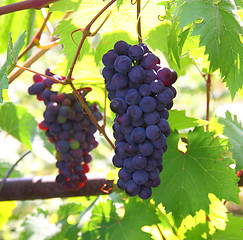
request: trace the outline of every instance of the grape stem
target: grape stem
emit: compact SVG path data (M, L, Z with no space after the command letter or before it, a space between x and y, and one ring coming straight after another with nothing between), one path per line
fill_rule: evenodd
M105 131L105 130L104 126L100 126L97 121L95 117L93 115L91 111L88 107L83 98L78 92L71 81L70 80L69 84L73 90L73 92L75 96L78 100L82 106L86 111L90 118L93 124L95 125L98 130L105 138L111 146L114 150L115 148L115 146L114 145L107 135Z
M137 25L138 41L140 43L142 43L142 38L141 23L141 0L137 0Z
M39 9L46 6L51 3L58 1L59 0L27 0L19 2L18 2L11 4L10 4L0 7L0 15L4 15L5 14L14 12L22 10L31 9Z
M66 81L58 80L50 76L48 76L44 74L42 74L38 72L32 70L18 65L16 63L15 66L23 70L25 70L33 73L36 74L40 75L46 78L48 78L52 80L56 83L59 83L64 85L68 83L64 82Z
M71 79L74 68L75 65L80 53L81 49L86 38L91 35L90 30L91 27L96 20L117 0L112 0L104 6L96 15L90 22L82 31L83 35L79 45L74 59L68 75L67 77L67 81L69 81ZM104 22L100 25L102 26L104 23ZM108 17L104 20L106 21Z

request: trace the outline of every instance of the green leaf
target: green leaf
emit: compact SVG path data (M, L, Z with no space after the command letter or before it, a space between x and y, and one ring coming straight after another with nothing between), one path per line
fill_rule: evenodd
M208 194L212 193L221 200L222 199L230 200L239 203L237 182L238 180L233 170L228 166L233 162L226 159L222 158L221 154L225 149L225 145L221 143L219 138L214 138L214 132L204 132L203 127L196 128L188 133L188 141L187 152L180 152L178 149L179 134L176 132L168 138L168 150L164 155L164 159L163 163L164 169L161 174L161 185L156 189L154 191L155 200L156 204L162 203L165 207L167 212L172 212L175 220L175 223L178 227L183 219L190 214L194 216L196 211L203 210L209 212L209 202Z
M243 84L243 70L242 66L243 62L243 45L240 39L240 35L243 33L242 22L236 10L236 7L233 1L226 0L222 0L218 2L211 0L206 1L202 0L197 1L187 0L180 8L178 14L181 28L182 28L189 24L194 23L192 35L200 35L200 46L205 46L205 54L209 54L210 67L210 71L214 71L220 68L220 72L230 90L232 98L234 97L239 88L241 88Z
M9 169L11 168L12 164L8 163L9 162L4 162L4 160L1 160L0 165L0 178L3 178ZM13 170L9 176L9 178L16 178L24 176L18 171L19 170L14 169Z
M231 214L228 215L229 221L230 222L228 222L225 230L223 231L218 231L213 235L211 239L214 240L228 240L243 239L243 230L242 232L243 226L243 221L242 217L233 217L233 215Z
M77 11L80 4L81 4L82 0L59 0L59 1L52 3L54 4L50 7L49 12L60 11L64 12L69 11Z
M186 116L186 110L177 110L175 109L170 111L170 115L168 120L170 125L170 128L173 130L180 130L197 126L199 125L197 121L198 121L197 119L189 117Z
M64 47L63 51L66 56L67 60L66 71L66 74L73 62L75 56L78 49L78 46L83 35L81 31L78 31L74 33L73 32L79 28L77 27L71 23L73 19L67 19L69 20L64 20L60 22L56 28L55 33L56 34L60 34L59 38L60 38L59 44L63 44L65 46ZM88 52L89 52L90 46L89 42L86 40L83 45L79 56L78 61L81 61L84 54ZM73 40L71 37L72 32L73 34Z
M8 89L8 80L7 76L15 67L15 65L14 65L17 61L18 55L20 51L24 45L24 42L26 34L25 32L20 34L18 38L14 44L12 42L11 32L9 35L9 38L8 45L6 61L5 62L0 70L0 103L4 102L3 101L3 91L4 89Z
M229 149L231 150L233 154L233 158L235 159L236 163L236 169L238 170L243 169L243 161L242 157L243 151L243 130L242 126L240 122L238 122L237 117L236 115L231 115L231 114L228 110L225 115L225 118L219 117L219 123L224 125L224 129L223 134L229 138L229 140L233 146Z
M142 239L144 240L151 239L151 235L142 231L141 228L145 225L150 225L158 223L158 220L154 208L148 206L145 202L137 201L136 198L131 198L124 206L125 210L125 214L123 218L119 217L116 211L114 204L109 200L106 202L102 202L96 205L93 210L91 218L89 222L86 226L82 235L84 240L85 239L115 240L117 239L122 240L127 240Z
M11 104L12 103L6 103L1 106L0 111L0 128L17 139L25 145L30 149L32 149L31 147L31 143L30 139L32 134L34 134L36 129L37 123L33 116L23 107Z

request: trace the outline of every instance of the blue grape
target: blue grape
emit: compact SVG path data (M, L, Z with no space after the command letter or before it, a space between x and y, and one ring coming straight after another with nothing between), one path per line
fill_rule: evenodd
M125 100L128 105L135 105L139 103L141 98L140 94L139 93L136 89L131 89L127 91L127 96L126 94Z
M150 95L151 94L151 90L149 84L144 84L139 87L139 92L141 95L141 96L145 97Z
M114 75L113 76L111 80L111 85L114 86L114 89L122 89L127 86L128 82L128 77L125 75L121 73L117 73Z
M140 108L136 105L132 105L128 107L127 112L126 112L128 116L130 119L135 121L140 119L141 118L143 113L142 112L141 108Z
M114 155L112 159L113 165L116 167L121 168L123 165L123 160L125 160L121 157L117 155Z
M125 186L126 182L120 178L119 178L117 182L117 186L122 190L126 189L125 188Z
M167 120L169 116L169 113L167 109L162 109L164 110L159 111L159 114L160 118L163 118Z
M123 127L122 125L121 128L120 127L122 133L124 134L128 134L126 135L131 134L132 130L133 130L133 126L129 125L125 127L126 126Z
M119 55L128 55L128 50L129 52L130 45L124 41L120 40L121 41L116 42L114 46L114 51Z
M116 140L120 141L124 141L125 139L124 134L120 132L113 132L113 135Z
M127 96L127 91L130 89L127 87L122 89L117 89L115 93L116 95L116 97L121 98L125 98L126 94Z
M145 123L149 125L153 125L159 122L160 118L160 116L158 112L156 111L152 111L154 112L144 113L144 119Z
M114 63L114 68L115 68L117 72L121 73L125 73L129 72L132 67L132 63L131 59L127 56L126 55L122 55L117 57Z
M163 118L161 118L159 122L158 121L157 125L160 129L162 132L166 132L170 127L169 128L169 124L167 120Z
M126 182L132 179L132 174L127 172L124 168L121 168L118 173L119 178L120 178Z
M147 53L145 54L144 54L142 59L141 60L141 66L146 69L153 69L157 63L158 61L157 55L156 57L153 53Z
M138 153L139 149L138 145L134 143L126 143L124 146L124 150L126 154L126 155L131 156L133 156Z
M141 154L137 154L139 155L134 156L132 160L132 165L133 163L134 168L139 170L145 168L147 164L147 158Z
M154 140L158 138L159 138L161 133L159 127L156 125L149 125L146 129L146 135L149 139Z
M143 143L139 144L139 148L140 152L142 155L147 156L151 155L154 149L153 145L150 141L146 141Z
M141 190L141 186L137 184L134 180L128 180L130 181L126 182L125 187L125 192L126 192L128 196L136 196Z
M117 71L116 70L112 68L113 69L106 67L104 67L102 71L102 74L106 81L108 81L112 79L113 75L117 73Z
M67 118L71 117L72 113L73 113L72 109L68 106L61 106L59 110L59 113L62 117Z
M52 123L50 126L49 130L52 135L55 136L59 135L61 133L62 129L61 125L57 123Z
M120 98L116 98L112 100L110 104L110 107L112 111L118 114L120 114L124 113L127 109L127 105L124 99Z
M149 178L153 180L159 177L160 172L158 168L155 168L155 169L149 172Z
M156 79L157 79L157 74L155 70L153 69L145 69L145 78L144 83L150 84L150 83Z
M28 93L31 95L35 95L41 93L45 88L45 84L42 82L38 82L32 85L28 88Z
M106 67L111 69L114 68L114 63L116 59L118 56L114 51L110 51L106 53L105 53L102 58L102 61L103 63Z
M118 116L116 122L117 120L117 123L121 126L125 126L125 127L129 125L130 124L130 120L127 114L125 113L122 114Z
M150 157L147 161L147 164L145 168L144 167L145 170L151 172L149 171L153 171L157 166L157 163L155 159L151 158Z
M163 91L164 87L164 86L163 82L162 82L158 80L155 80L151 82L150 87L150 88L152 92L157 94Z
M156 101L153 97L149 96L145 97L143 97L140 102L139 105L139 106L145 114L146 113L153 112L156 108Z
M61 140L57 142L57 150L62 153L64 153L68 151L70 146L69 147L69 142L65 140Z
M152 193L152 189L147 187L144 187L144 185L141 189L140 193L138 195L141 199L145 199L144 200L149 198L150 196L151 198Z
M167 87L165 87L164 90L157 95L157 99L162 103L168 103L172 101L174 95L171 89Z
M134 169L132 162L132 158L130 157L125 159L124 158L123 164L123 168L129 173L131 173L135 171L135 167Z
M126 143L127 142L122 142L118 143L115 147L115 152L118 156L122 157L126 157L126 153L125 152L124 147Z
M129 57L133 60L139 61L137 60L139 60L143 57L144 53L144 48L140 45L134 45L130 47L128 53Z
M144 81L145 77L145 72L144 68L138 65L136 65L132 67L128 74L128 76L131 82L136 83L142 83Z
M133 180L138 184L141 185L145 184L148 180L149 179L149 175L147 171L143 170L136 170L132 175Z
M165 135L162 133L161 133L159 138L155 139L156 140L151 140L154 147L158 149L164 148L167 144Z
M152 180L152 185L150 186L154 188L159 186L161 182L160 178L158 177ZM160 170L159 172L161 172Z
M157 72L157 79L163 82L165 84L163 85L168 85L168 82L171 80L172 74L170 70L171 69L164 67L166 68L159 69Z
M143 43L139 43L138 45L142 46L144 50L144 54L145 53L151 52L150 51L147 45Z
M144 120L142 116L141 118L137 120L133 120L131 121L131 125L134 127L139 127L144 125Z
M131 136L132 140L136 143L143 143L145 141L146 137L146 133L144 128L140 127L136 127L136 129L135 127L131 133Z

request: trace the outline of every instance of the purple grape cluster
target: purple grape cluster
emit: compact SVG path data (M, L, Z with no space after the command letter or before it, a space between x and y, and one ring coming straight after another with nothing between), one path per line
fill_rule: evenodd
M89 152L96 147L97 147L98 143L95 139L94 134L97 129L90 119L88 115L72 94L59 93L51 90L54 81L48 78L45 78L39 75L33 75L34 84L29 87L28 91L30 95L37 95L37 99L44 102L46 109L43 115L44 119L39 125L40 129L45 131L46 135L51 143L55 144L56 152L56 158L57 160L56 165L59 170L59 173L56 178L56 182L59 183L63 190L77 189L84 186L87 181L86 173L89 172L89 168L88 163L91 163L92 158ZM95 104L88 106L97 121L101 120L102 116ZM47 70L46 75L59 80L62 80L63 78L54 74ZM85 99L85 94L92 89L89 88L79 90L81 96Z
M119 170L117 186L125 191L129 196L138 196L143 199L148 199L152 193L152 187L157 187L160 183L160 179L159 175L163 168L162 163L162 158L163 154L167 149L166 137L170 135L170 128L167 120L169 116L168 110L172 108L173 104L173 99L176 95L176 91L172 84L176 82L177 78L176 72L166 67L161 67L159 58L148 50L148 46L144 44L140 44L132 46L122 40L115 43L114 48L103 55L102 61L105 66L103 69L102 74L105 80L111 110L116 113L116 117L113 126L115 140L115 154L112 160L115 167L122 168Z

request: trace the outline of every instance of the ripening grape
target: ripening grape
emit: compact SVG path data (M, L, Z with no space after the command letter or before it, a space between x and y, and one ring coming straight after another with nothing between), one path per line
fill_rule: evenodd
M114 166L120 168L118 176L117 186L126 192L128 196L138 196L143 199L147 199L151 196L153 187L157 187L160 183L160 179L159 175L162 170L163 154L167 149L166 137L170 135L170 128L167 120L169 116L169 111L173 106L173 99L177 94L175 88L171 86L177 79L176 71L160 66L160 60L155 54L151 53L147 45L143 43L132 46L122 40L115 43L114 49L109 51L103 56L102 60L105 66L102 72L108 93L108 97L111 101L110 108L116 115L113 126L113 135L115 139L115 154L112 160Z

